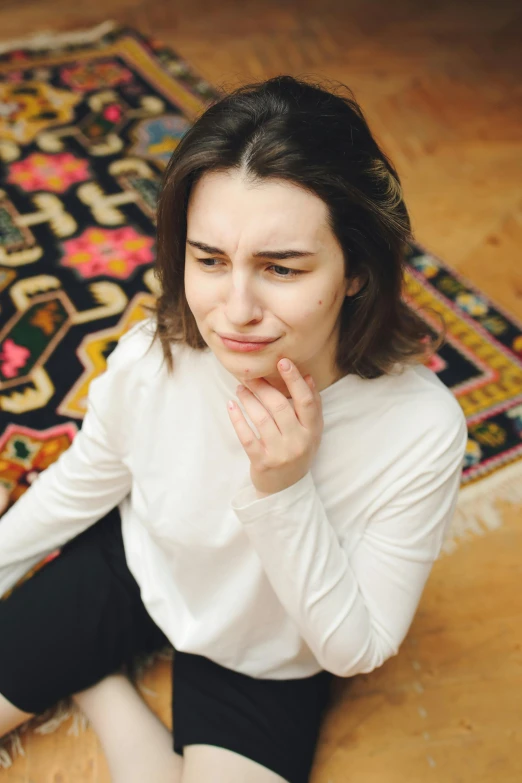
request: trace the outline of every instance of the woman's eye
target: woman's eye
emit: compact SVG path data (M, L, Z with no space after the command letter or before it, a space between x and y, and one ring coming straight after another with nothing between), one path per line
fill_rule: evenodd
M218 259L206 258L197 258L196 261L198 261L200 264L205 265L206 262L214 261Z
M283 274L277 273L275 277L283 278L281 279L295 277L299 275L304 274L304 272L300 270L296 270L279 265L271 265L270 269L271 268L281 270L289 274ZM197 258L196 260L203 266L205 266L206 262L217 261L219 259L209 258ZM213 266L206 268L214 268Z

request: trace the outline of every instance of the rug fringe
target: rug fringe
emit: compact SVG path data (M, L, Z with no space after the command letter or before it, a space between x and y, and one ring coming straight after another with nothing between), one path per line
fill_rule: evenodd
M477 482L460 488L456 510L443 545L441 554L452 554L457 548L459 544L498 528L503 524L505 511L497 506L501 502L505 502L515 505L522 505L522 459L512 465L503 467L489 476L482 478Z
M46 734L53 733L62 723L71 718L78 709L72 701L66 700L59 703L53 711L53 713L51 717L43 723L34 728L35 733Z
M25 725L13 731L1 740L0 749L0 769L7 769L11 767L13 762L13 759L18 756L26 756L21 739L21 735L26 729L28 724L23 724ZM9 745L9 751L7 748Z
M66 32L60 32L56 30L44 30L29 36L22 38L0 42L0 54L19 49L31 49L52 48L74 44L91 43L120 25L116 20L108 20L99 24L92 28L77 30Z

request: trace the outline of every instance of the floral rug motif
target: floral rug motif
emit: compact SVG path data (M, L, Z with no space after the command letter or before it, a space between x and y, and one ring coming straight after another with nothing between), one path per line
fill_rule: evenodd
M81 425L89 382L102 372L119 336L144 316L158 291L153 272L155 249L155 205L164 168L184 132L218 92L175 52L156 39L145 37L135 30L109 22L85 32L41 36L0 47L0 481L15 502L35 478L69 446ZM428 250L415 243L408 250L405 297L418 310L428 305L444 315L449 325L448 341L429 365L456 396L468 419L469 437L457 512L445 553L470 533L483 533L501 523L495 500L522 501L522 325Z

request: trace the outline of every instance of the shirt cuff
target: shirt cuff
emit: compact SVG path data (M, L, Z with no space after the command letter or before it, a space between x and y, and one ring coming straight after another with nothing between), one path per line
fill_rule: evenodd
M313 478L309 470L301 479L285 489L262 498L257 498L256 489L251 482L246 486L238 490L232 498L231 506L241 523L247 523L274 512L285 510L315 488Z

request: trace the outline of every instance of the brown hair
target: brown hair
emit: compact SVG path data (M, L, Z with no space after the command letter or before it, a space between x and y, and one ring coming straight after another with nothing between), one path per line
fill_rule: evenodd
M335 83L349 92L349 96L325 89L317 83L283 75L261 82L243 85L210 103L181 139L164 172L157 208L157 255L155 274L161 288L153 311L156 321L154 340L159 338L170 372L173 368L171 343L180 342L200 351L207 348L185 297L184 280L187 210L191 189L205 172L240 169L249 180L284 179L319 196L327 206L329 225L343 249L347 279L363 278L363 286L353 297L346 297L340 312L340 332L335 363L342 376L350 373L373 379L390 372L395 364L424 362L445 342L445 323L441 316L442 334L437 335L402 299L405 251L412 238L410 221L398 174L373 137L364 116L350 89L341 83Z

